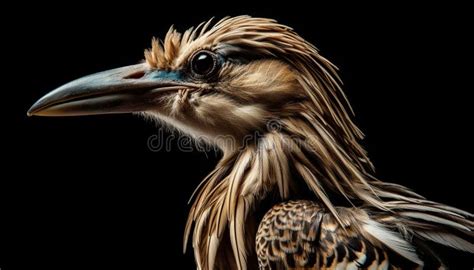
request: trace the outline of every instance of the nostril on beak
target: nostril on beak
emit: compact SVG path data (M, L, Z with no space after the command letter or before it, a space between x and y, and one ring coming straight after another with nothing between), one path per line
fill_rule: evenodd
M124 79L139 79L145 76L145 72L143 71L139 71L135 72L124 77Z

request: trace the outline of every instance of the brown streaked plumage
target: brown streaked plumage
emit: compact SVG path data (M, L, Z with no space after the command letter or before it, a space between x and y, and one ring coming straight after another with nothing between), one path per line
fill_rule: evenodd
M171 28L162 43L155 39L150 50L145 51L145 63L93 75L65 85L42 98L30 109L29 114L44 115L74 115L137 112L170 125L206 142L220 146L224 154L223 159L197 189L186 227L184 247L190 235L198 269L301 269L380 268L420 267L431 262L442 265L427 245L442 245L473 253L473 214L429 200L400 185L380 181L373 176L373 167L359 141L364 136L352 121L348 103L340 87L335 67L318 53L317 49L289 28L270 19L240 16L223 19L212 25L211 20L187 31L182 35ZM336 196L342 198L350 207L334 204Z
M388 230L378 222L369 218L367 213L363 209L353 208L336 208L338 213L344 221L345 225L338 223L331 214L315 203L310 201L299 200L279 204L275 206L266 214L261 222L257 233L256 242L260 268L265 269L349 269L368 268L381 269L389 267L388 251L383 248L383 243L375 239L371 231L375 226L381 230ZM409 262L405 262L405 265L397 265L397 263L404 263L402 259L392 262L392 268L413 267L420 263L419 258L408 255ZM397 254L392 256L403 257Z

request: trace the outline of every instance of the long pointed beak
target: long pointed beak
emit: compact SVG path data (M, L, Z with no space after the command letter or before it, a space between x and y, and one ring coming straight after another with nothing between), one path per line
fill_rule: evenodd
M167 92L174 91L185 88L192 88L193 86L183 81L183 77L179 71L170 71L150 70L147 64L144 63L110 70L87 76L73 81L62 86L47 94L37 101L28 111L28 116L36 115L41 116L69 116L103 114L136 112L149 110L156 106L156 101Z

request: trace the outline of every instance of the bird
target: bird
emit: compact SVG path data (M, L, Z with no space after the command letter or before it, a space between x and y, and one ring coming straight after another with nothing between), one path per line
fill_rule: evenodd
M221 269L423 269L444 269L449 265L440 255L444 249L474 254L474 215L466 211L427 199L407 187L379 179L375 176L374 167L360 143L364 136L353 120L353 111L343 91L337 67L321 55L318 49L288 26L271 19L243 15L207 21L182 33L171 27L163 40L153 39L151 49L145 49L143 62L86 76L65 84L42 97L29 109L28 116L74 116L104 114L134 113L190 135L194 140L218 147L223 156L211 173L200 183L192 197L193 202L185 228L184 249L191 243L197 268L202 270Z

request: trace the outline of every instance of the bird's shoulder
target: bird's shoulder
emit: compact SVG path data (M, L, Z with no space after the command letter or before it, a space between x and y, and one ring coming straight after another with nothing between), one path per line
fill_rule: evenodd
M407 269L416 269L417 265L387 248L368 233L363 231L365 225L370 222L362 209L354 208L339 208L338 212L343 225L330 214L313 201L290 201L276 205L269 210L260 223L256 238L256 246L260 269L396 269L400 268ZM380 233L388 233L381 229Z

